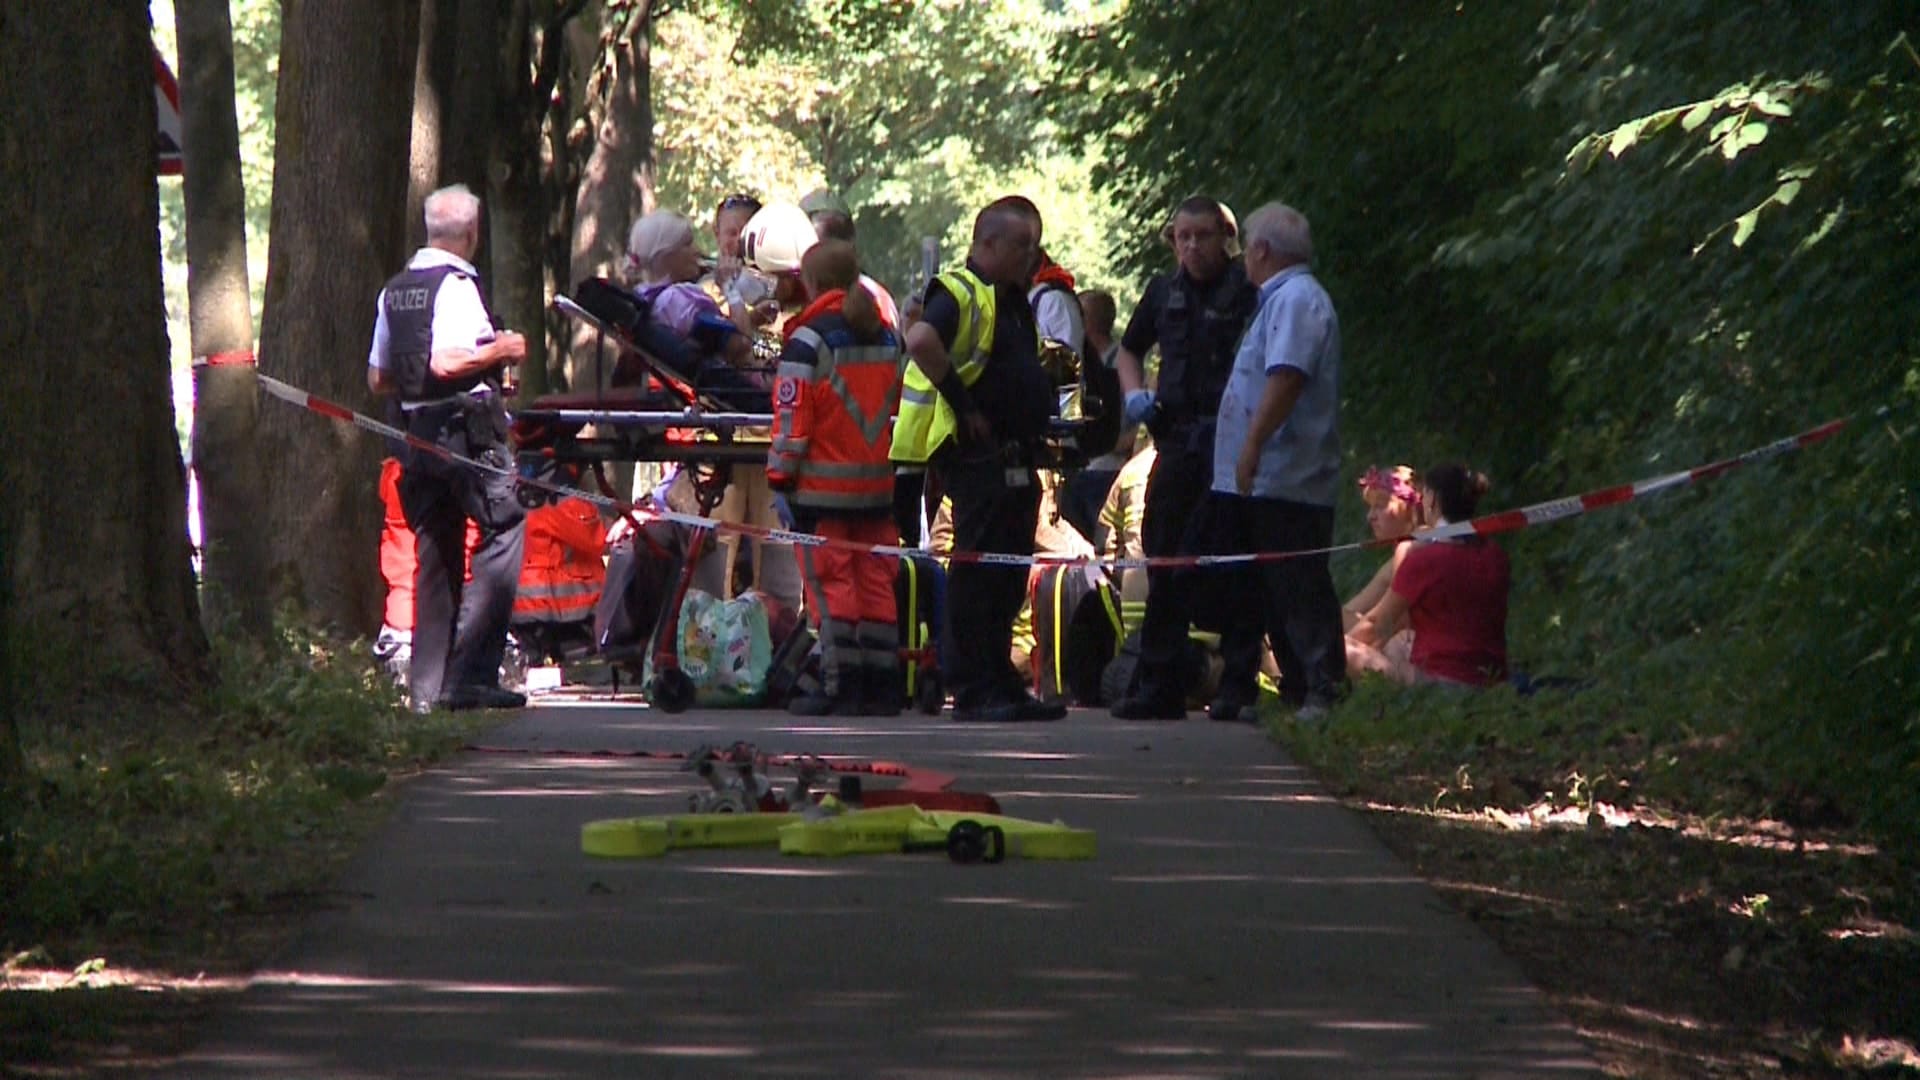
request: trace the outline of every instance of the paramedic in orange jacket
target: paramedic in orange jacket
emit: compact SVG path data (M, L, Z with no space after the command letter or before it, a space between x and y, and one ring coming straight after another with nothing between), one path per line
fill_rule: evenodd
M770 486L786 494L798 528L833 539L891 546L899 540L892 516L891 421L899 402L901 350L897 329L887 324L870 294L856 285L860 273L855 248L845 241L829 240L810 247L801 260L801 279L811 302L787 324L774 396L775 421L767 468ZM808 604L822 640L822 689L791 701L789 710L799 715L897 715L901 696L893 559L834 547L799 547Z
M595 507L584 499L570 496L528 512L525 555L512 617L513 623L573 624L590 621L605 581L606 530Z
M383 460L379 488L384 514L379 553L380 569L387 589L384 603L382 628L374 646L374 655L403 689L407 686L414 618L414 581L417 562L415 535L406 521L400 500L399 483L402 467L398 459L390 457ZM463 580L471 580L471 571L467 564L479 541L479 529L470 519L466 528L463 556Z

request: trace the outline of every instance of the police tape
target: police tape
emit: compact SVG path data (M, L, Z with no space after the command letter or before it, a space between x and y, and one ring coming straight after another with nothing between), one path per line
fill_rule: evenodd
M1791 453L1831 438L1847 426L1849 418L1840 418L1723 460L1646 479L1546 501L1461 522L1452 522L1414 535L1361 541L1312 549L1209 555L1105 559L1077 555L952 552L945 556L950 562L1026 568L1036 566L1083 566L1091 573L1129 569L1172 569L1248 565L1390 547L1407 540L1433 542L1510 532L1563 520L1711 479L1738 468ZM928 553L921 549L853 542L802 532L724 521L649 507L537 478L464 456L261 373L258 378L265 392L290 404L405 444L411 449L495 475L514 477L519 484L562 497L575 497L642 521L657 521L751 537L762 541L814 548L828 548L899 559Z

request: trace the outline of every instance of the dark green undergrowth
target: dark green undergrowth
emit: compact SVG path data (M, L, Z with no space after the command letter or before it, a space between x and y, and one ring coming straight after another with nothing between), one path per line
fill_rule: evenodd
M1779 713L1817 714L1820 697L1797 701L1790 678L1733 680L1714 659L1726 643L1696 638L1602 671L1543 670L1534 675L1569 685L1524 695L1505 687L1482 692L1400 687L1378 678L1364 679L1325 731L1293 730L1288 741L1331 777L1426 809L1474 811L1492 806L1513 812L1544 803L1588 809L1598 802L1668 820L1685 818L1711 830L1722 821L1739 830L1760 822L1849 833L1906 858L1920 856L1911 814L1920 813L1912 762L1902 753L1844 737L1864 725L1840 718L1781 734Z
M233 964L245 966L247 941L233 929L250 917L287 911L323 885L386 802L377 797L391 777L412 772L463 743L474 721L445 714L417 717L405 710L362 643L338 644L298 630L283 630L269 648L224 642L216 645L217 687L183 708L130 700L83 717L37 717L22 726L28 773L23 804L16 809L6 872L10 893L0 920L0 945L45 965L70 966L104 954L114 963L164 963L173 955L217 966L230 951Z
M1776 1075L1839 1077L1900 1075L1920 1061L1920 857L1910 829L1882 817L1911 782L1899 762L1862 746L1817 763L1749 711L1766 708L1779 687L1734 685L1715 675L1702 653L1720 646L1702 641L1674 647L1566 690L1469 692L1365 680L1322 728L1273 720L1274 735L1349 804L1369 811L1376 832L1438 890L1491 934L1572 1021L1611 1074L1658 1078Z

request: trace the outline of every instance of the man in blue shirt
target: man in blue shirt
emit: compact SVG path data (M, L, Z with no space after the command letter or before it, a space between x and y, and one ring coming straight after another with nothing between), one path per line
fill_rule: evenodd
M1259 309L1239 347L1217 418L1212 488L1220 551L1314 551L1331 546L1340 464L1338 421L1341 346L1338 320L1330 298L1311 271L1312 245L1308 221L1293 208L1272 202L1249 216L1244 231L1246 273L1259 290ZM1341 612L1325 552L1259 563L1255 572L1262 596L1258 614L1282 670L1282 695L1306 715L1319 715L1344 691L1346 675Z

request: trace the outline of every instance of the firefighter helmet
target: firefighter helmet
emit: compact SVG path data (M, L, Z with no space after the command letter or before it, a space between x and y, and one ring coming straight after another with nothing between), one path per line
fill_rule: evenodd
M742 256L747 265L765 274L797 273L800 269L802 256L816 241L816 231L808 216L798 207L791 204L775 203L764 207L752 216L742 231Z

